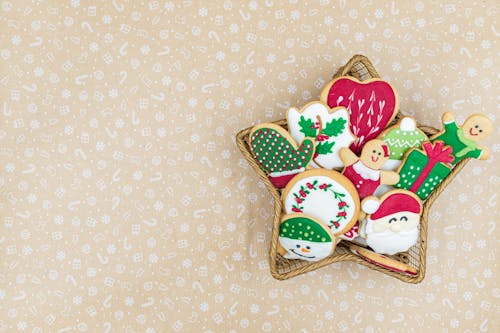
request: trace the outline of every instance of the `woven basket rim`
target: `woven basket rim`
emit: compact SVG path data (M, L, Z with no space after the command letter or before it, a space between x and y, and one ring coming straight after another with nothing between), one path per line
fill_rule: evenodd
M279 233L279 226L283 208L280 191L274 187L251 153L248 139L252 126L240 131L236 136L237 146L264 184L274 199L274 216L271 241L269 252L269 258L270 270L273 277L279 280L283 280L318 269L336 262L347 261L352 261L393 277L408 283L420 283L425 278L428 220L428 215L434 201L466 164L469 159L464 159L454 166L449 174L428 197L424 202L420 226L420 233L418 246L419 254L419 260L416 275L409 275L392 271L369 262L348 250L348 241L341 241L332 255L318 262L307 262L301 261L301 266L284 273L279 273L277 265L278 259L285 260L277 252ZM355 66L359 67L372 78L378 78L379 76L369 59L362 55L355 55L343 66L337 71L333 78L349 75ZM438 132L436 128L428 126L417 124L419 129L423 130L428 135L432 135ZM271 123L287 128L286 118ZM403 116L399 109L397 115L389 126L395 123ZM363 81L362 77L357 77Z

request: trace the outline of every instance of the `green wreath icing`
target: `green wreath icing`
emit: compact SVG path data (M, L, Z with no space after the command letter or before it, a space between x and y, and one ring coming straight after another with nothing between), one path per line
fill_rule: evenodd
M309 218L305 217L295 217L288 219L281 224L279 233L280 237L284 237L292 239L308 241L321 243L328 242L332 242L332 237L323 227L313 220Z

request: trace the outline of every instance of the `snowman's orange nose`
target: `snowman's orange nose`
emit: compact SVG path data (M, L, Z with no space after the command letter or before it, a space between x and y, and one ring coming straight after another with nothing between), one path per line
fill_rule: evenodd
M301 248L301 252L308 253L310 252L310 250L303 247Z

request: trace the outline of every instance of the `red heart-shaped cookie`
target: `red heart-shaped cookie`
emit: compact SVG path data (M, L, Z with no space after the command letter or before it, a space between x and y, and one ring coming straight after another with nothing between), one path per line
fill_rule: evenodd
M393 119L398 111L399 107L399 103L395 89L387 82L380 79L372 79L361 82L351 77L340 77L330 82L323 90L321 96L321 101L327 103L330 108L341 106L346 107L350 115L350 127L351 131L357 138L350 146L351 150L356 154L360 153L361 149L366 142L377 137Z

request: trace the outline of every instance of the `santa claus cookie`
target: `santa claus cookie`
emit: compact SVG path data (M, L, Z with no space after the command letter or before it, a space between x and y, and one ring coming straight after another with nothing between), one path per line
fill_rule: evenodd
M300 110L294 108L290 108L287 113L288 128L292 137L296 142L300 143L307 137L316 139L316 146L314 158L311 165L328 169L334 169L344 167L338 153L342 147L349 147L354 140L354 137L349 128L349 116L347 110L343 107L338 107L331 109L321 102L313 102L308 104Z
M415 120L410 117L404 117L395 125L388 128L382 132L379 138L386 143L390 150L389 158L380 169L396 171L401 163L406 152L414 147L419 147L421 143L428 140L426 134L417 128Z
M318 169L312 169L299 174L288 183L282 194L283 206L285 213L302 213L317 219L328 226L331 230L332 234L338 236L348 231L355 223L359 214L360 204L359 197L352 183L338 172L332 170Z
M403 273L413 276L417 274L417 270L413 267L407 264L377 253L368 250L358 246L351 244L349 247L351 251L365 260L373 264L384 268L394 272Z
M249 135L250 141L250 147L255 158L261 166L262 170L268 174L268 178L276 188L281 188L285 187L289 180L299 173L303 171L314 156L315 146L314 138L305 138L299 147L295 142L288 132L280 126L270 123L265 123L253 127Z
M399 176L396 172L384 170L380 170L381 166L389 159L389 149L386 143L380 140L375 139L367 142L363 148L360 158L348 148L344 148L340 150L340 156L346 166L343 171L343 175L349 179L355 186L361 199L373 194L380 184L393 185L399 181Z
M281 222L279 230L279 244L278 251L284 258L291 259L299 259L309 261L318 261L332 254L336 246L336 241L334 236L330 233L330 229L322 222L309 216L302 214L290 214L283 216Z
M493 124L491 120L482 114L473 114L467 118L461 127L457 126L454 117L452 113L447 112L442 115L442 119L444 130L431 138L432 143L437 140L443 141L445 145L451 146L454 159L452 163L455 164L465 158L476 158L481 160L485 160L489 158L490 154L489 150L477 144L490 135L493 130Z
M406 251L417 242L419 235L420 216L422 211L422 204L420 200L414 193L403 190L393 190L383 195L380 199L372 196L365 198L362 202L362 210L368 214L363 222L360 234L366 239L367 245L371 247L377 253L393 255L397 253Z
M349 113L351 131L357 139L350 147L353 152L358 154L366 142L377 137L394 118L399 108L398 98L395 89L387 82L380 79L372 79L361 82L351 77L339 77L326 85L321 94L320 99L332 108L339 106L345 106Z

